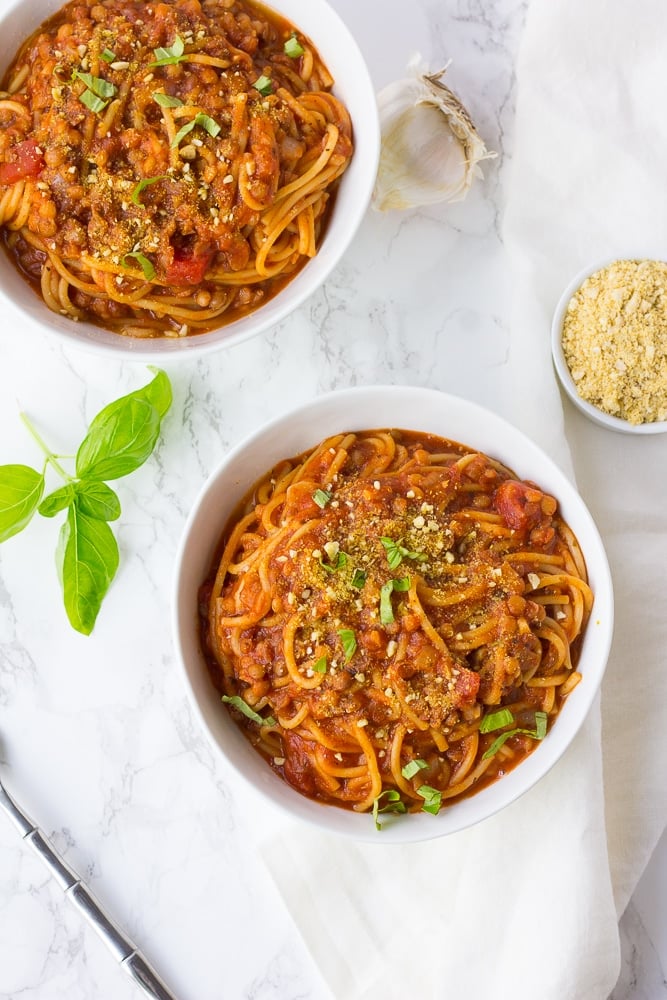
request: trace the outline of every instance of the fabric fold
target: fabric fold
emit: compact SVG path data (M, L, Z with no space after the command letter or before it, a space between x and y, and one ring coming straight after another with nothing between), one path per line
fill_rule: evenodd
M667 820L667 802L660 783L667 757L667 738L657 716L667 697L667 679L659 650L667 648L664 578L667 483L663 441L629 438L603 431L563 407L552 371L549 340L551 315L562 288L584 265L615 256L664 256L667 191L663 176L667 153L667 85L661 52L667 32L667 8L655 0L642 0L631 6L599 0L530 0L518 62L515 150L507 187L504 238L513 277L511 354L498 399L513 401L509 416L575 478L608 547L615 583L619 625L602 693L570 749L544 780L510 807L474 828L442 840L400 847L350 843L294 827L262 847L263 857L335 997L344 1000L391 1000L396 997L540 1000L606 1000L617 979L620 963L617 921Z

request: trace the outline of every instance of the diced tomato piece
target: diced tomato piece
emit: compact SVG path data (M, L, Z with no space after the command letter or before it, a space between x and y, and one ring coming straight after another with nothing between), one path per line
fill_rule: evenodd
M457 667L453 674L454 686L454 693L453 702L456 707L460 708L472 706L475 703L480 684L480 674L463 667Z
M542 492L528 484L512 480L507 480L500 484L495 493L495 506L498 512L509 527L519 531L528 530L536 526L543 518L541 503L543 496Z
M191 251L175 247L173 261L167 270L166 279L169 284L177 285L198 285L203 281L210 262L213 255L212 252L194 255Z
M8 154L12 160L0 164L0 184L12 184L25 178L38 176L45 167L45 162L41 151L34 139L27 139L10 148Z

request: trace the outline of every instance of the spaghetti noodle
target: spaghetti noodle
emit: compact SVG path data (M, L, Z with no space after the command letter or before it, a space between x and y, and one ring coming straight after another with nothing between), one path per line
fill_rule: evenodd
M332 79L313 45L288 22L251 0L181 0L72 0L23 45L8 71L0 97L0 226L10 253L22 272L38 285L48 307L74 319L87 319L123 334L145 337L179 336L206 331L251 310L276 293L316 253L336 185L352 154L351 122L344 106L331 94Z
M583 557L574 535L559 514L557 500L487 456L436 436L395 429L335 435L300 457L282 462L260 481L226 528L220 554L200 594L202 641L212 678L251 742L280 776L308 797L360 811L437 811L442 805L473 792L504 774L532 751L554 721L567 695L581 679L576 667L579 645L593 604Z

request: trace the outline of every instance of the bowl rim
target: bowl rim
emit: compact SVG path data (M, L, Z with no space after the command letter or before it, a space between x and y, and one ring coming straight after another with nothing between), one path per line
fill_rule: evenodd
M490 817L522 796L553 768L569 747L585 721L604 676L613 635L614 608L612 578L602 539L582 496L554 461L525 434L490 410L468 400L436 390L409 386L381 385L334 390L275 416L234 445L218 462L199 491L183 527L175 559L171 608L171 626L177 664L191 707L202 730L227 771L293 821L306 820L306 824L353 840L377 843L409 843L429 840L461 831ZM435 817L412 813L407 822L384 823L380 839L368 814L359 814L309 800L265 768L272 781L261 785L232 760L215 735L194 688L190 674L207 670L196 638L198 664L189 664L188 637L193 626L197 630L193 591L184 592L184 579L188 571L188 551L191 537L225 477L233 476L239 457L273 440L271 457L263 459L253 483L273 461L285 456L279 444L288 426L301 422L300 432L328 412L347 413L357 400L365 400L369 408L384 399L394 407L401 397L404 405L428 404L444 417L448 409L460 413L459 420L471 416L478 421L490 421L494 431L508 435L513 454L530 465L538 455L544 473L547 469L550 489L557 483L559 505L565 506L564 518L571 524L573 512L586 533L584 556L595 571L594 605L582 651L594 648L594 662L589 668L589 685L579 684L568 699L564 725L554 727L530 756L498 782L444 809ZM229 512L213 527L206 527L210 540L207 567ZM236 503L252 483L234 481ZM371 427L393 426L406 428L406 422L367 424ZM359 424L354 415L345 426L352 429ZM344 427L341 420L331 433ZM228 725L240 731L229 717ZM258 753L241 737L253 754ZM443 431L441 436L454 438Z
M667 420L657 421L635 425L624 419L606 413L580 396L565 357L562 344L562 328L567 307L572 297L587 278L619 260L660 260L659 257L640 255L614 255L605 257L580 269L568 282L561 293L553 312L551 328L551 351L554 368L565 392L574 405L592 421L609 430L630 435L640 436L667 433Z
M345 57L336 60L333 92L348 91L344 99L352 118L355 153L337 188L335 202L343 202L343 211L336 212L336 203L315 256L304 264L283 289L257 309L211 331L182 338L153 338L127 337L87 321L78 323L50 311L37 291L18 273L9 259L0 263L0 270L8 276L0 279L0 303L10 308L30 333L54 339L57 344L112 358L146 363L199 357L243 343L278 326L309 299L328 279L349 249L370 205L380 157L380 124L374 86L366 60L350 28L328 0L261 0L262 4L301 27L301 19L311 26L302 28L321 51L328 44L319 40L312 28L322 22L321 37L334 35L344 40ZM5 27L24 10L31 26L21 37L25 38L64 4L65 0L42 0L36 12L34 6L26 7L24 0L10 0L0 12L0 28ZM0 74L4 71L15 50L13 43L6 48L0 45ZM328 66L332 60L330 47L323 57ZM348 87L340 82L350 78Z

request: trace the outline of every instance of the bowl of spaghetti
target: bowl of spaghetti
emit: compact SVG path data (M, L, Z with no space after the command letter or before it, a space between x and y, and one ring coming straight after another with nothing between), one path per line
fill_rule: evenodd
M206 484L189 517L177 557L174 634L185 683L201 725L224 759L260 793L298 818L358 839L415 842L460 830L496 812L530 788L560 758L581 725L602 679L612 634L613 595L605 552L591 516L570 482L535 444L494 414L470 402L435 391L408 387L365 387L331 393L276 419L228 453Z
M379 129L373 86L355 41L326 0L278 0L270 6L251 0L164 0L136 4L135 0L73 0L62 7L54 0L14 1L0 20L0 240L0 290L28 320L69 343L144 360L163 354L200 353L244 340L279 323L322 284L350 244L369 203L378 161Z

